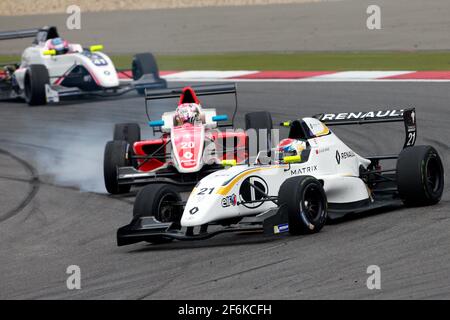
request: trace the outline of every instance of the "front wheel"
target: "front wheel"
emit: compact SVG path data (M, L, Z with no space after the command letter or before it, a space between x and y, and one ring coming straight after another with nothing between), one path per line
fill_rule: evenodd
M423 206L436 204L440 201L444 187L444 171L442 162L435 148L429 146L423 145L410 147L403 149L399 156L397 163L397 183L399 195L402 200L406 205L413 206Z
M50 83L50 79L48 69L43 65L37 65L30 65L25 75L24 84L24 91L25 99L29 106L33 106L44 105L47 103L46 92L46 85Z
M172 229L177 229L181 228L180 223L183 210L181 203L181 197L178 191L174 186L166 184L151 184L142 188L137 195L135 201L133 209L133 219L152 216L157 220L161 222L173 222ZM171 241L173 239L161 237L162 238L155 238L150 241L152 243L162 243Z
M320 231L324 225L327 219L327 199L321 183L315 178L311 176L293 177L288 179L281 185L278 196L278 205L288 211L289 230L291 234L295 235L302 234L312 234Z

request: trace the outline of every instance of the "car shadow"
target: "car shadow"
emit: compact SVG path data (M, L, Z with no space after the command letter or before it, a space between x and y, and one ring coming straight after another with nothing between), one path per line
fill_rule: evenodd
M294 241L304 237L308 237L308 235L300 236L290 236L288 233L280 235L266 235L261 232L263 231L254 231L250 232L238 232L218 235L213 238L203 240L175 241L163 244L146 244L140 243L141 247L135 248L127 252L136 254L145 252L158 251L184 250L208 248L237 246L258 245L274 242L285 241ZM394 205L389 207L374 209L363 213L349 214L341 218L332 219L327 220L327 225L332 227L332 226L351 222L370 217L391 213L405 207L402 205ZM320 232L316 235L320 238Z
M238 246L242 246L257 245L280 241L285 241L291 238L286 235L274 236L276 235L265 235L260 232L256 232L236 232L232 234L226 234L218 235L213 238L203 240L175 241L163 244L145 244L141 247L130 250L128 253L141 253L155 251L187 250L207 248Z

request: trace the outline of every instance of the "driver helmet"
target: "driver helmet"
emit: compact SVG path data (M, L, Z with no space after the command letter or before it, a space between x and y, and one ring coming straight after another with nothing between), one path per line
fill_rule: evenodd
M279 156L279 160L282 161L285 157L289 157L300 156L299 160L297 161L301 162L301 155L302 151L306 148L306 143L303 141L295 139L293 139L287 138L289 139L285 139L281 140L277 147L277 149Z
M50 50L55 50L57 55L64 54L68 52L69 50L69 45L68 41L64 40L60 38L55 38L50 40L49 46L48 46Z
M176 119L178 120L179 124L192 123L199 119L199 113L200 105L195 103L183 103L179 105L178 106L176 110Z

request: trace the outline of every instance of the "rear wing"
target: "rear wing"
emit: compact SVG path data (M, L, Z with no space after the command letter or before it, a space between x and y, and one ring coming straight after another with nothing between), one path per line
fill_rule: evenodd
M233 84L211 84L207 85L191 86L194 90L197 96L206 96L217 95L234 94L235 106L234 112L233 112L231 124L229 123L225 124L225 126L229 126L234 124L235 115L236 115L238 107L237 93L236 84L232 83ZM171 88L158 90L145 90L145 104L147 117L150 122L150 119L148 109L148 101L153 100L179 98L183 91L184 87L179 87L175 88Z
M405 109L395 109L378 111L360 112L338 113L323 113L312 116L329 126L348 125L356 125L393 122L403 122L405 129L405 137L404 148L414 145L417 137L416 116L415 108L409 108Z
M0 40L8 40L26 38L34 38L38 32L40 30L38 29L23 29L25 30L10 31L0 32Z
M0 40L8 40L26 38L35 38L32 44L37 44L40 42L44 42L50 39L59 37L57 29L55 26L45 26L41 28L26 29L11 31L0 32Z

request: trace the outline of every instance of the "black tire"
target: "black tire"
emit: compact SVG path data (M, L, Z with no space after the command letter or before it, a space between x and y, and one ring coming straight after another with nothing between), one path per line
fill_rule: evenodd
M135 200L133 210L133 217L141 217L154 216L159 222L171 222L180 223L182 213L183 212L182 207L178 205L172 207L171 203L182 201L178 190L175 186L168 184L151 184L142 188L138 193Z
M171 228L174 229L181 229L180 222L183 211L181 206L177 205L170 205L172 203L181 201L181 197L178 191L174 186L166 184L151 184L142 188L137 195L134 203L133 212L133 218L136 219L142 217L154 216L157 221L164 222L174 222ZM169 242L174 239L161 237L159 238L155 238L146 242L157 244Z
M159 78L159 72L156 60L151 53L141 53L137 54L133 57L132 66L132 70L133 80L137 80L141 78L144 74L154 74L155 78ZM145 94L145 89L136 89L139 94Z
M273 127L273 123L271 113L266 111L261 111L259 112L246 113L245 118L245 129L247 130L252 129L256 130L257 138L257 147L256 152L258 153L261 151L267 151L269 156L272 145L271 140L271 130ZM267 133L265 138L267 142L266 150L260 148L260 141L263 137L259 136L259 129L267 129L266 133ZM255 154L251 156L256 156Z
M30 65L25 73L24 86L25 99L29 106L35 106L44 105L47 103L46 94L46 90L45 86L50 83L50 79L48 71L45 65Z
M128 150L130 145L125 141L108 141L105 147L104 158L104 178L105 186L109 194L121 194L130 192L131 186L129 185L118 185L117 168L119 167L130 166L131 164L129 159Z
M399 156L397 163L397 184L399 195L403 202L409 206L423 206L436 204L440 201L444 187L444 171L442 161L434 147L423 145L410 147L403 149Z
M139 124L135 123L122 123L120 124L115 124L113 138L113 140L125 141L132 145L136 142L141 140L141 132Z
M292 235L305 234L312 234L320 231L326 222L327 218L327 199L321 183L315 178L311 176L300 176L287 179L281 186L278 195L278 205L285 208L280 208L288 211L289 231Z

